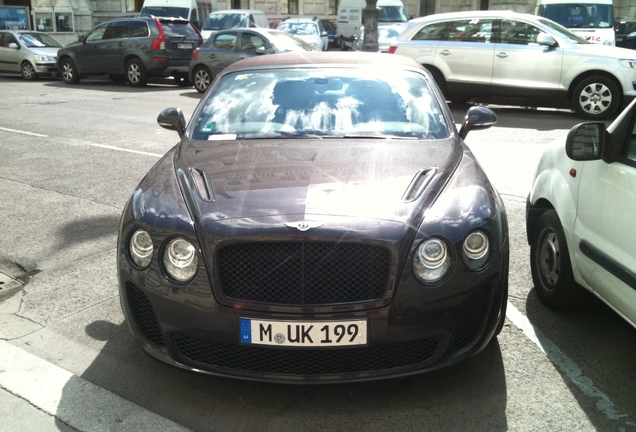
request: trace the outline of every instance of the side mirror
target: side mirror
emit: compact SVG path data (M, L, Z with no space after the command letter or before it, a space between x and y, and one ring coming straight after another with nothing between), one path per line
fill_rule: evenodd
M163 128L170 130L174 130L178 132L180 138L182 138L185 134L186 123L185 118L181 109L179 108L167 108L161 112L157 118L157 123Z
M84 44L85 42L86 44L86 36L79 36L78 39L78 41Z
M557 46L558 44L556 40L550 35L547 34L543 32L540 32L537 36L536 43L540 45L544 45L552 48Z
M471 130L477 130L491 128L497 121L497 116L491 109L481 106L474 106L469 108L464 118L464 120L459 132L460 137L464 139Z
M606 135L606 127L604 123L581 123L574 126L568 133L566 140L566 153L568 157L576 161L582 161L597 160L601 159L605 145Z
M262 46L257 48L256 47L255 52L254 50L255 55L263 55L268 54L268 53L264 46Z
M19 49L19 47L17 43L13 42L11 42L10 44L9 42L8 48L17 49Z
M327 31L323 31L321 35L323 37L328 36L328 35Z

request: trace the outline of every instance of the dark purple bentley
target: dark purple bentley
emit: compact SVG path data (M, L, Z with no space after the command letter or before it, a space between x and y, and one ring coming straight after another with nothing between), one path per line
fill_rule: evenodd
M175 366L208 374L263 381L307 383L355 381L408 375L448 366L478 353L501 331L505 318L508 277L508 230L504 204L463 140L469 130L489 127L497 121L493 112L483 107L470 108L459 133L440 91L426 71L410 59L379 54L333 52L261 56L237 62L222 71L205 95L187 126L180 109L165 109L157 120L162 127L178 131L181 141L156 164L137 187L123 213L118 246L118 274L122 307L132 333L150 355Z

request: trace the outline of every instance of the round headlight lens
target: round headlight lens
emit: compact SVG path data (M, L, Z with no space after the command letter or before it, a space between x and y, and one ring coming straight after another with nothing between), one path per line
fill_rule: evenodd
M445 242L439 239L434 238L423 241L418 247L413 258L413 267L415 276L421 281L425 283L433 283L439 281L447 275L452 266L451 256Z
M170 241L167 245L163 253L163 260L164 266L169 276L173 279L179 282L187 282L193 278L196 273L198 266L198 257L194 245L184 238L177 238Z
M464 241L463 249L466 265L472 270L478 270L484 266L488 260L490 255L490 246L488 237L482 231L474 231L469 234Z
M140 229L135 231L131 237L129 246L130 256L135 265L143 269L149 266L152 258L153 250L153 245L151 237L145 230Z

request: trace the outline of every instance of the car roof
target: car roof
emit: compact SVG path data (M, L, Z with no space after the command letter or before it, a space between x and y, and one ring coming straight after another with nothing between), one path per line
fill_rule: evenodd
M387 62L387 54L364 52L352 52L330 51L327 52L311 51L306 52L289 52L273 55L249 57L234 63L226 67L225 71L260 68L265 67L286 68L301 67L310 65L315 66L340 66L367 67L372 64L375 67L393 69L413 69L424 70L423 66L419 64L412 59L404 56L394 56Z
M521 18L533 20L537 20L538 17L535 15L524 13L515 12L511 10L487 10L483 11L466 11L442 13L429 15L411 20L408 22L411 23L439 21L450 19L468 18L475 17L486 18L490 17L495 18Z

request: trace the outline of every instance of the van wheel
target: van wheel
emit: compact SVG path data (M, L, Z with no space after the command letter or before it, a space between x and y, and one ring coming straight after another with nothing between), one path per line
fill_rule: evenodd
M212 76L210 70L205 66L198 66L193 70L194 87L198 92L203 93L207 90L210 85L212 81Z
M341 39L339 39L339 47L341 51L348 51L349 49L349 48L345 42Z
M22 64L21 71L22 77L27 80L35 80L39 77L38 76L33 65L30 62L26 61Z
M61 73L63 81L68 84L77 84L80 80L80 76L76 66L72 60L68 58L61 60L60 65Z
M148 81L148 75L143 65L139 59L132 59L127 63L126 68L126 79L129 85L136 87L142 87L147 85Z
M573 93L572 100L572 105L574 110L581 118L591 120L605 120L609 119L615 114L619 107L621 96L618 86L610 79L602 76L593 76L582 81L577 85Z

